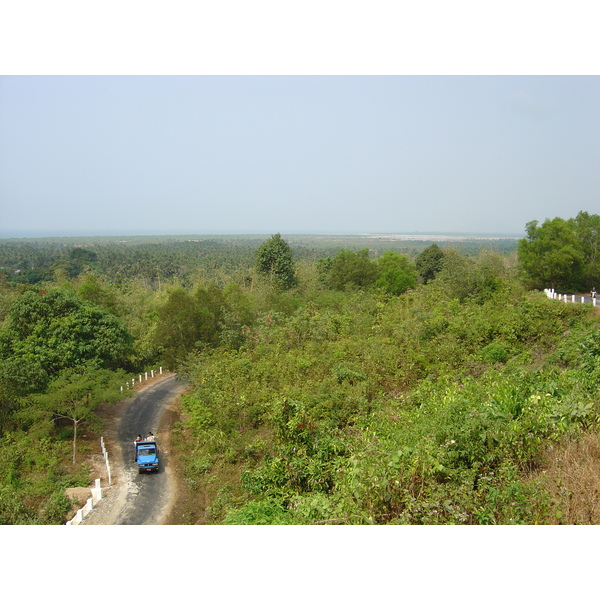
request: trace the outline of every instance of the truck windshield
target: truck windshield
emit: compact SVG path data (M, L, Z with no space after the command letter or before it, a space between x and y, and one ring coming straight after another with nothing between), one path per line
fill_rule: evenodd
M143 448L139 450L138 454L141 456L147 456L154 455L155 453L155 449L153 448Z

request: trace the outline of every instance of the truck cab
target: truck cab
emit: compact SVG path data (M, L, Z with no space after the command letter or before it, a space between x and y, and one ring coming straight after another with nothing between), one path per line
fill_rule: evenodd
M150 472L157 472L159 468L159 449L156 441L143 440L134 442L135 448L135 460L138 467L139 473Z

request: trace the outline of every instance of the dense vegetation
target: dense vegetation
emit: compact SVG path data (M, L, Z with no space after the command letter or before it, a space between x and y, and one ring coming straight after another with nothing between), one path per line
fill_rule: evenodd
M600 338L597 312L589 305L555 303L532 289L546 282L527 265L539 265L527 253L543 253L537 224L528 224L527 240L484 245L388 241L354 238L225 237L194 240L139 240L139 244L112 240L10 241L0 247L0 523L61 523L70 507L63 489L89 483L84 458L90 450L87 440L102 428L97 411L101 403L119 401L118 380L160 364L179 371L190 383L174 433L177 453L183 463L193 523L520 523L585 522L570 509L568 490L548 473L555 452L599 426ZM583 289L594 279L594 216L581 213L573 222L587 241L581 255L580 279L568 284Z
M525 238L519 241L519 258L524 276L530 286L542 288L559 288L564 292L579 291L588 291L595 286L600 277L600 215L592 215L582 211L574 218L566 220L560 218L548 219L540 226L537 221L528 222L526 228L527 234Z
M442 271L433 283L398 298L357 291L319 293L289 315L272 310L247 331L245 343L236 350L222 347L189 359L186 368L193 390L184 400L188 484L203 489L214 487L214 497L199 518L207 522L246 523L527 523L556 521L559 508L538 477L550 448L596 425L599 408L597 390L600 379L598 320L583 306L548 302L542 295L525 292L514 280L497 257L484 255L469 264L454 255L451 271Z

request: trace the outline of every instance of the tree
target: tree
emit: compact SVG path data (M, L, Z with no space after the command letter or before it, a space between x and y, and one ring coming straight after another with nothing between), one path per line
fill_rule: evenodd
M92 265L96 265L98 261L98 257L96 253L88 249L76 247L69 252L69 257L67 263L67 273L72 278L77 276L85 270L90 268Z
M167 301L157 309L158 320L155 332L155 342L165 349L168 368L174 368L179 360L183 359L187 353L194 349L196 342L200 339L199 318L197 304L192 295L182 288L169 291Z
M68 369L50 383L45 393L30 397L29 413L46 415L55 423L64 418L73 424L73 449L72 462L76 463L76 448L78 427L85 422L89 424L98 423L100 418L94 412L102 402L117 400L120 395L118 383L126 374L122 371L113 372L105 369L98 369L92 365L88 365L75 369Z
M157 308L158 321L154 336L156 343L164 348L168 368L175 368L178 362L184 359L187 354L201 346L216 346L219 342L227 307L224 292L215 285L211 285L206 288L200 287L192 294L181 288L169 291L167 301Z
M409 258L394 251L388 250L378 259L377 264L379 271L379 276L375 283L376 286L393 295L399 295L416 286L417 280L417 273L415 265L411 262Z
M329 257L318 258L316 265L317 273L317 278L320 284L327 287L330 272L333 261L333 258Z
M443 267L430 286L443 297L457 298L462 301L471 300L481 304L500 292L506 286L507 269L502 258L497 252L489 251L480 252L476 257L467 256L454 249L450 249L445 252Z
M56 288L48 291L26 291L13 302L9 309L5 326L0 332L0 359L30 364L29 370L38 372L40 368L52 377L62 370L93 362L99 367L112 368L125 365L132 348L132 338L124 324L105 309L90 302L81 301L72 290Z
M546 220L542 225L538 227L538 221L531 221L526 224L527 237L518 241L518 259L523 273L532 287L547 288L559 288L565 290L581 288L585 259L581 240L576 234L573 222L570 223L559 217L550 220Z
M270 277L271 281L277 289L286 290L294 287L297 283L295 274L294 263L291 248L278 232L272 236L269 240L260 245L255 254L255 259L257 270L261 273Z
M28 361L13 357L0 361L0 438L5 428L10 422L11 414L19 408L19 399L27 395L43 391L47 386L49 379L49 375L38 362Z
M584 259L583 276L583 282L588 290L592 287L596 286L600 280L600 215L591 215L586 212L581 211L575 219L571 220L577 236L581 242Z
M119 307L116 294L109 286L103 286L96 277L90 274L86 274L82 279L77 288L78 297L83 300L93 302L93 303L104 307L110 312L118 316L119 312Z
M355 252L348 250L340 250L336 255L331 263L327 280L330 287L337 290L364 288L371 286L376 280L378 276L378 269L376 264L369 260L369 249L365 249Z
M415 261L416 268L418 273L425 284L434 279L436 276L443 268L444 252L440 249L438 245L434 243L429 246L418 255Z

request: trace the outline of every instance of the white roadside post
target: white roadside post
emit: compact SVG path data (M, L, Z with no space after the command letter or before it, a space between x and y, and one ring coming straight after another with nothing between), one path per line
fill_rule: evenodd
M89 498L87 501L85 506L81 509L83 512L83 517L87 516L92 510L94 505L93 500L93 498Z
M95 482L95 487L91 489L92 496L94 503L96 503L102 499L102 489L100 485L100 479L96 479Z

